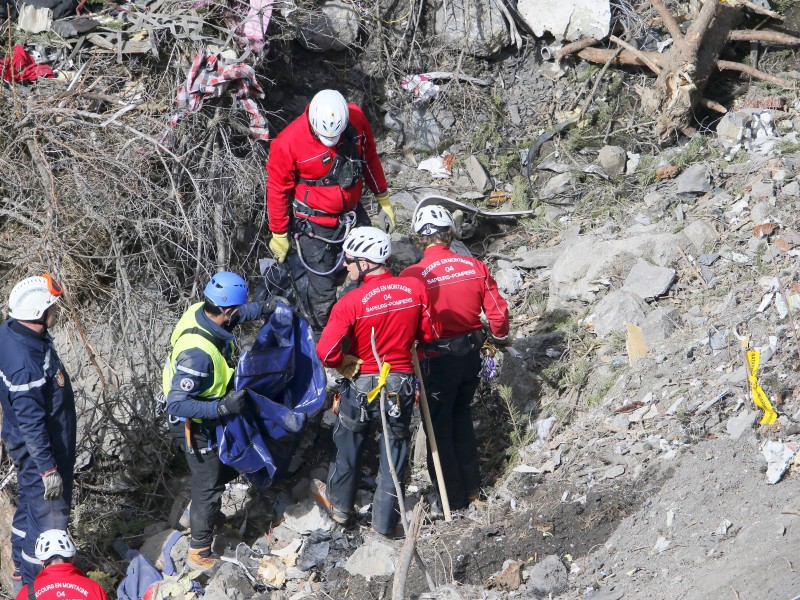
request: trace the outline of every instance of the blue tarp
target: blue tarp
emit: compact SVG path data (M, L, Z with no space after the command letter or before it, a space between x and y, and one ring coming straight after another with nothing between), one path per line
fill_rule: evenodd
M279 304L277 309L259 332L251 349L243 354L239 361L235 374L235 386L237 390L246 389L250 399L241 415L223 419L217 430L217 436L220 460L244 474L256 487L267 487L276 479L284 475L298 443L307 418L320 410L325 400L326 380L324 369L316 354L315 343L308 323L287 305Z

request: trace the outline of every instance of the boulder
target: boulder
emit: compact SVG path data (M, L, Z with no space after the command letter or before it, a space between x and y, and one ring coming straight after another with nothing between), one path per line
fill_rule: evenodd
M517 4L517 10L520 16L532 30L537 37L542 37L545 32L549 32L558 40L572 41L586 37L604 38L609 34L611 15L611 8L609 0L562 0L556 3L551 0L519 0Z
M600 151L598 155L597 163L605 172L610 177L616 177L626 172L627 154L625 150L618 146L604 146Z
M676 308L670 307L658 307L647 315L641 326L644 340L649 348L654 348L663 342L672 335L677 328L682 325L680 313Z
M427 152L437 152L441 143L442 135L454 125L455 119L453 113L439 106L416 106L401 112L387 112L384 118L384 125L389 129L402 134L402 143L416 150Z
M688 241L681 234L661 233L654 227L639 227L639 233L625 239L611 240L603 240L594 235L579 236L575 241L559 245L564 248L552 267L547 311L570 308L574 302L594 303L599 292L606 290L607 285L603 282L619 272L619 267L627 265L629 269L640 257L656 265L663 266L673 264L678 259L676 246L684 246Z
M207 600L244 600L253 596L254 591L253 587L242 572L241 568L229 562L222 562L218 569L213 574L205 588L205 595L202 597Z
M528 249L523 247L519 249L513 263L515 266L526 269L533 269L548 268L552 267L564 249L560 245L551 247Z
M499 269L495 274L495 279L501 293L506 297L516 294L521 288L523 284L523 278L520 270L512 268Z
M706 165L701 163L696 163L687 168L677 179L677 193L692 194L699 194L708 192L712 189L710 171Z
M396 551L389 541L377 538L373 538L362 545L346 560L345 569L352 575L360 575L369 580L373 577L388 577L394 573L396 562Z
M593 309L593 324L595 333L600 337L604 337L615 331L625 333L625 322L639 325L644 321L646 305L638 295L624 290L616 290L606 295Z
M498 3L503 0L442 0L437 6L435 13L434 31L436 35L440 36L446 48L459 51L466 47L466 51L473 56L484 58L494 57L511 42L508 25Z
M640 258L633 267L626 278L622 289L637 295L644 300L661 296L665 294L675 279L676 275L674 270L666 267L662 267L654 265Z
M306 499L285 509L284 515L285 519L283 524L287 527L299 533L303 533L320 529L328 531L332 530L335 526L335 524L328 514L310 499Z
M350 4L336 1L325 3L314 11L302 11L296 10L287 15L287 20L297 27L297 40L309 50L320 52L337 51L345 50L355 45L358 37L359 21L359 15Z
M535 565L529 572L529 577L525 587L527 590L540 597L550 598L558 595L566 590L568 585L568 578L567 571L558 555L550 555Z
M494 187L491 178L483 165L475 155L470 155L466 160L464 166L476 189L482 192L486 192L490 190Z
M693 245L697 252L703 252L706 247L717 240L717 233L715 228L710 223L700 220L691 223L685 227L682 233Z

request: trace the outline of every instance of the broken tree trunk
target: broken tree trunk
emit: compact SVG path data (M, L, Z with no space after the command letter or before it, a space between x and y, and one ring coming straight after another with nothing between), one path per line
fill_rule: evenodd
M729 36L741 16L739 10L727 3L722 3L716 0L707 0L703 5L698 16L691 24L685 35L681 33L676 21L661 0L651 0L675 42L664 55L663 68L654 85L640 90L643 108L647 113L658 115L656 125L657 132L665 137L674 131L686 129L692 124L695 107L703 101L705 88L709 78L717 65L717 59Z
M685 34L681 31L678 21L669 11L662 0L651 0L651 4L659 14L664 27L672 36L674 43L666 53L641 51L613 35L608 39L618 46L617 50L594 47L599 41L591 37L565 46L556 55L557 60L571 53L587 61L602 64L642 66L649 69L657 78L653 85L639 89L643 111L656 116L656 129L663 138L674 132L687 129L692 125L696 107L701 105L721 113L725 113L725 107L704 97L705 88L715 69L740 72L752 77L789 88L792 82L740 63L718 59L726 42L746 41L792 46L800 45L800 38L778 32L757 30L742 31L733 29L742 16L741 9L736 3L705 0ZM750 10L754 10L746 0L737 0ZM770 11L769 18L780 17Z

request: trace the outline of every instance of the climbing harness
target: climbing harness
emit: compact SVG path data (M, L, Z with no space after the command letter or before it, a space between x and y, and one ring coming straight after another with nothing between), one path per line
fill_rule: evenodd
M310 238L314 239L318 239L329 244L342 244L344 240L347 236L356 220L356 216L354 211L350 211L341 215L338 227L334 234L334 238L344 225L344 235L339 239L331 239L315 234L308 221L308 217L298 219L295 225L297 230L292 234L295 240L298 255L303 266L307 271L319 276L327 276L333 274L341 268L344 258L344 250L340 252L333 268L328 271L318 271L309 266L303 256L301 245L299 242L301 236L305 235Z

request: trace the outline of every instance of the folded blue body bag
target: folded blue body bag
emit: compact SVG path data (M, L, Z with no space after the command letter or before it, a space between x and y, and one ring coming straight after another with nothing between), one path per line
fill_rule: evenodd
M288 468L308 418L318 412L324 404L326 392L326 379L324 369L316 353L315 343L308 322L297 314L287 305L279 303L278 307L258 333L252 348L242 354L235 372L235 389L246 389L249 397L241 414L221 419L217 429L217 437L220 460L243 474L256 487L265 488L287 474Z

